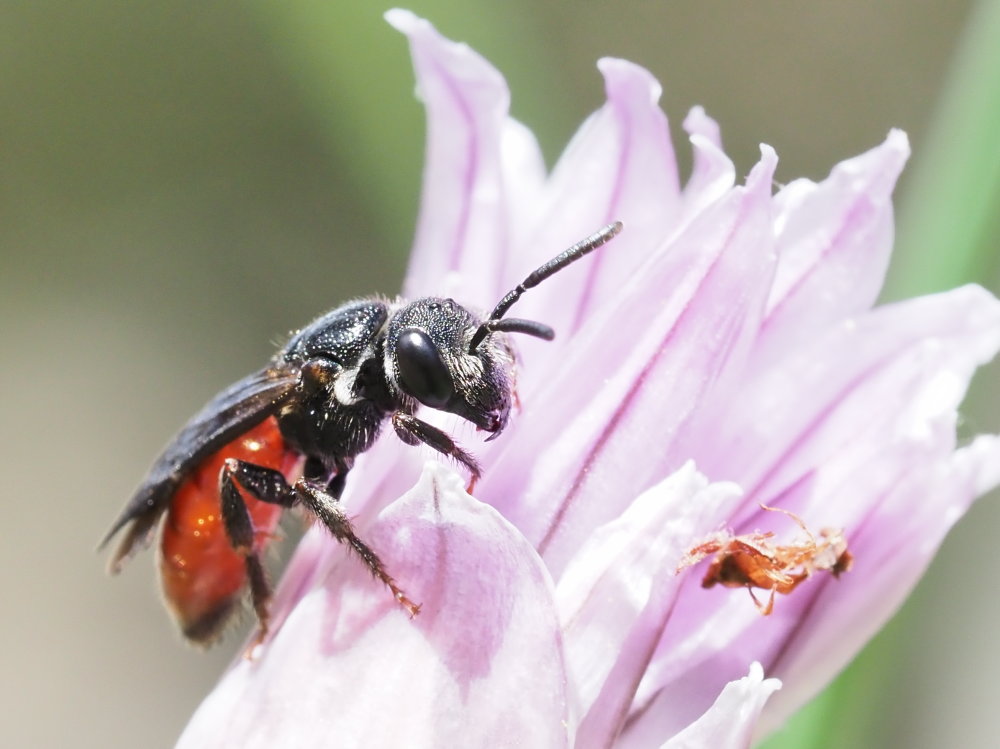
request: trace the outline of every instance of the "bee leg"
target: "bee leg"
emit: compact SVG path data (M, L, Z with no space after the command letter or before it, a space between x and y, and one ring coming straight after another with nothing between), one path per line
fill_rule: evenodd
M387 585L396 600L414 616L419 610L419 605L411 602L387 572L375 552L357 536L349 519L340 506L338 499L343 490L350 464L345 461L337 461L337 471L327 486L308 479L301 479L291 487L281 472L243 461L228 460L223 469L223 492L227 491L240 502L243 518L237 510L232 512L235 526L241 525L244 516L249 527L250 522L246 507L234 485L234 479L253 497L264 502L290 507L300 502L322 522L338 541L345 543L358 554L374 576ZM270 597L270 589L256 554L252 551L252 526L249 534L251 547L248 553L234 541L234 546L246 555L252 601L266 635L267 603ZM227 501L224 492L223 513L225 518ZM241 540L248 536L244 531Z
M290 488L280 472L242 461L231 459L226 461L220 474L220 492L223 523L232 546L244 559L248 580L252 605L259 621L261 630L258 642L263 641L268 631L271 588L264 567L254 546L255 542L254 527L242 494L237 486L237 482L252 496L263 501L289 507L296 500Z
M297 481L293 490L297 498L322 522L338 541L344 543L358 555L374 576L388 587L396 600L414 616L419 612L421 606L409 599L388 573L380 559L372 549L358 537L349 518L344 512L334 492L341 488L347 472L346 468L337 474L331 482L332 492L320 484L303 478Z
M392 414L392 424L399 438L405 443L412 446L422 443L426 444L441 453L455 460L467 468L471 475L467 491L470 495L482 473L475 458L456 444L448 434L413 416L401 411L397 411Z
M342 496L346 482L347 475L353 465L353 461L347 461L339 458L336 462L336 473L327 481L326 490L334 499L339 501Z

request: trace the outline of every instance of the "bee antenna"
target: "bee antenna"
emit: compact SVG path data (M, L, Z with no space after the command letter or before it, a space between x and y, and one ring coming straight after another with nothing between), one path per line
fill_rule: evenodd
M513 332L522 333L547 340L554 339L554 331L549 326L533 321L515 318L501 319L511 306L527 291L562 269L608 242L622 230L624 224L620 221L616 221L572 246L535 270L500 300L487 320L480 325L470 341L469 352L473 353L487 336L493 332Z

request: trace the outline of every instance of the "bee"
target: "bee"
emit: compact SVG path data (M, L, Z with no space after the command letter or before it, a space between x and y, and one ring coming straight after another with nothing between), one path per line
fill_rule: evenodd
M789 511L760 504L762 509L772 512L781 512L794 520L805 533L806 541L787 545L775 545L769 540L774 537L773 531L735 536L721 532L689 550L678 566L677 573L709 556L715 554L702 580L702 588L710 588L717 584L733 588L745 587L761 614L766 616L773 612L775 593L790 594L801 583L819 571L828 571L836 578L850 570L853 560L842 529L822 528L818 538L811 533L799 516ZM754 588L770 591L767 603L761 603L753 592Z
M222 391L185 425L161 453L101 543L101 549L120 532L124 534L108 565L114 574L139 547L147 545L162 518L160 569L164 597L186 639L201 646L215 641L248 589L263 641L268 629L271 589L261 559L284 509L301 506L323 524L338 541L345 543L412 616L420 609L398 586L374 551L358 536L339 502L355 457L371 448L388 420L398 438L409 446L427 445L465 467L470 476L470 493L482 472L476 459L444 432L416 416L420 405L457 415L496 438L507 425L514 396L514 353L508 334L521 334L552 341L555 332L544 323L504 316L524 292L611 240L623 227L616 221L536 269L501 299L485 320L450 298L427 297L413 301L367 298L349 302L319 317L291 337L266 366Z

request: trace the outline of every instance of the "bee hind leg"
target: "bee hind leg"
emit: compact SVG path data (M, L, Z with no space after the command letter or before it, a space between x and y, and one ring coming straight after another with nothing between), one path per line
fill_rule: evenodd
M267 635L269 622L269 605L272 593L272 589L255 544L255 534L252 520L237 482L252 498L289 508L296 503L296 497L282 474L278 471L235 459L229 459L225 463L220 474L220 493L223 523L232 546L244 558L252 606L260 624L260 633L256 642L262 642Z

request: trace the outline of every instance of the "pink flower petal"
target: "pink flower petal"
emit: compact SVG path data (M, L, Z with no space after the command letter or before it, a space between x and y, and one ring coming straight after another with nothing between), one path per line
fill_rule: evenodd
M683 122L683 128L691 137L700 136L704 141L715 149L721 152L722 148L721 128L717 122L705 112L704 108L700 106L693 106ZM705 165L699 165L696 154L696 159L693 170L693 174L697 174ZM685 192L690 188L690 184L685 187Z
M648 71L627 61L606 57L597 63L605 81L608 102L605 109L608 118L614 118L618 151L612 160L615 172L605 187L606 197L597 189L591 194L606 201L603 224L617 219L625 222L629 230L616 240L613 253L600 253L584 266L585 280L581 286L582 294L575 304L575 318L569 331L578 329L589 312L619 295L623 286L647 258L649 250L670 226L676 210L679 192L675 158L666 117L658 105L662 88ZM586 215L587 206L578 200L569 201L559 188L559 178L583 176L566 171L553 174L551 195L558 205L572 204L581 221ZM562 295L558 307L573 309L572 301ZM577 166L584 159L575 159L570 162ZM580 196L579 185L575 185L574 194ZM597 160L591 157L589 167Z
M530 132L508 118L509 93L501 75L486 61L466 45L447 41L426 21L407 11L397 9L387 12L386 19L409 38L418 82L418 91L428 111L427 153L420 216L404 292L411 297L452 294L465 302L488 306L498 301L505 276L504 263L512 239L507 231L513 216L521 220L533 204L545 173L541 156ZM442 281L452 273L451 286L442 289Z
M690 547L690 539L704 536L723 523L742 493L732 484L709 485L690 462L672 476L641 495L619 517L596 530L569 563L556 592L564 634L567 665L576 701L574 713L582 716L576 748L608 746L621 730L638 684L671 613L678 580L675 569Z
M519 303L518 316L547 321L562 338L568 338L595 306L620 294L621 287L667 233L678 204L679 192L674 153L665 115L659 107L660 85L645 69L620 59L604 58L597 64L605 80L608 103L586 121L564 152L546 185L537 225L516 259L524 274L572 244L614 220L622 220L627 228L608 248L532 292ZM539 361L545 362L556 353L549 346L538 351ZM508 280L512 286L522 279L514 276Z
M860 435L869 433L884 442L893 438L880 414L890 421L909 409L912 399L920 393L920 383L944 378L959 385L948 391L933 391L950 397L939 408L955 411L974 369L992 358L1000 345L1000 302L977 286L968 287L883 307L852 321L846 321L804 345L753 380L747 381L733 400L724 404L725 418L706 422L704 436L692 444L692 454L709 477L737 481L755 501L768 501L799 480L811 469L857 441Z
M637 749L660 746L664 749L742 749L750 746L755 733L758 719L770 696L781 688L782 682L775 678L764 679L761 664L753 662L747 676L727 684L709 709L699 718L664 743L663 738L665 734L659 720L662 716L660 709L667 706L658 703L628 726L617 744L620 749Z
M906 134L894 129L882 145L862 155L839 163L825 181L817 185L807 180L798 180L785 187L775 198L777 243L779 260L756 356L764 361L799 344L840 319L869 309L880 291L892 248L893 228L892 189L910 153Z
M746 453L763 453L766 469L743 474L749 494L743 509L733 520L736 532L777 530L780 543L802 534L788 519L758 509L757 501L795 511L816 531L824 527L844 528L857 562L855 571L835 582L826 577L807 581L790 596L780 598L771 617L760 617L742 593L721 589L704 591L693 583L681 589L676 607L684 616L674 616L646 672L634 710L681 693L706 695L749 659L761 660L786 682L790 695L802 695L794 678L773 664L777 654L799 637L810 644L813 626L825 627L816 610L816 596L864 600L869 576L862 573L866 533L895 550L903 538L941 538L947 525L940 518L950 514L954 495L930 487L937 485L928 477L909 487L919 468L936 474L949 471L954 443L954 413L976 365L991 357L1000 342L1000 303L976 286L883 308L850 325L840 327L787 361L769 388L748 390L742 398L759 410L757 418L791 438L790 447L770 452L777 435L753 435L753 423L735 414L734 428L742 435L750 429ZM861 648L871 631L863 625L852 628L841 623L829 636L839 638L839 647L809 649L812 658L831 658L822 672L827 679ZM883 513L882 504L905 484L909 502L926 509L928 527L908 534L899 518ZM886 578L881 598L898 602L911 586L914 576L899 575ZM721 456L716 465L722 471L730 458L740 459L742 446L728 442L724 428L714 448ZM972 484L957 477L954 483L966 505L987 480ZM803 429L781 424L784 409L803 418ZM861 607L854 618L861 623L871 619ZM809 658L800 662L801 673L809 672ZM801 705L800 696L782 698ZM787 405L769 410L779 400ZM942 528L929 532L934 521ZM853 607L841 602L841 612Z
M773 615L762 618L739 591L706 591L685 587L675 609L689 613L697 607L692 597L714 598L711 611L702 605L700 613L687 623L688 637L680 637L676 631L664 638L639 691L634 714L646 715L657 705L671 705L694 694L705 694L714 684L708 674L733 673L742 659L759 658L788 688L762 718L762 731L773 730L835 675L893 613L920 576L952 523L962 514L975 496L1000 484L1000 439L986 436L952 455L954 420L938 420L932 438L895 451L896 466L862 466L852 482L841 486L839 495L827 494L819 499L834 507L863 502L869 509L864 519L849 526L849 544L856 558L853 570L837 580L823 574L805 582L790 596L778 598ZM669 672L669 681L656 691L652 684ZM778 526L760 522L758 527L778 530L780 539L785 536ZM686 664L682 662L684 653L692 655ZM673 658L661 658L668 651L674 652ZM892 456L882 456L883 465Z
M430 462L417 486L382 514L365 535L391 570L404 570L398 581L423 608L412 621L356 559L345 557L327 573L324 585L309 592L254 661L239 661L198 711L180 742L181 747L304 747L330 744L379 747L500 746L526 745L567 746L571 738L561 640L550 577L534 550L497 512L465 495L459 477Z
M701 107L694 107L685 119L683 124L684 128L689 134L694 153L692 173L684 189L681 222L687 222L699 214L710 205L724 196L735 184L735 166L722 149L720 129L717 123L705 113Z
M673 440L731 358L746 348L746 337L756 330L770 278L770 183L774 162L773 152L767 151L744 188L740 188L691 225L675 245L661 249L622 292L619 301L578 336L546 389L526 395L534 406L522 413L504 449L483 481L480 496L494 504L539 547L556 577L583 538L595 527L620 514L630 499L684 463L683 451L671 454ZM545 460L536 461L537 445L546 445ZM635 455L649 455L647 460L635 461ZM664 411L668 397L672 407ZM528 475L523 467L534 466Z
M869 633L864 624L872 617L878 619L878 605L870 613L864 606L872 581L860 559L873 556L862 540L873 515L881 517L884 498L901 486L908 486L914 460L922 459L924 465L940 467L951 448L943 444L895 449L858 468L852 481L818 492L808 485L784 498L784 504L799 510L798 504L805 501L845 519L849 546L856 557L854 570L837 580L821 573L801 585L789 596L778 596L772 615L761 617L744 591L719 588L704 590L698 584L703 568L691 569L675 603L675 613L638 690L633 710L636 715L651 711L653 705L673 705L693 702L696 696L706 699L723 681L740 673L740 664L755 658L768 665L768 672L780 677L788 689L787 710L797 707L814 694L808 681L809 669L815 668L829 679L862 647ZM809 651L799 663L799 673L790 673L782 667L785 649L797 640L813 643L813 628L829 628L838 645ZM739 530L760 529L777 533L777 543L788 543L804 535L790 519L773 513L761 513ZM907 504L929 507L928 515L947 514L947 495L930 489L924 493L906 490ZM888 576L879 592L885 600L898 603L911 586L906 576ZM876 566L887 550L898 548L886 539L895 538L901 529L888 518L876 534L882 546L874 556ZM822 614L818 604L827 596L837 596L841 607ZM832 470L841 473L850 467L834 460ZM848 600L863 602L850 614ZM861 506L872 508L868 516L858 517ZM808 519L820 513L801 510ZM806 673L805 686L795 679ZM817 531L826 524L818 522L811 527Z
M793 686L773 704L769 704L762 719L765 730L776 728L829 682L897 610L926 569L951 526L963 515L974 499L1000 485L1000 438L986 435L943 459L923 461L910 460L911 472L902 476L885 499L874 507L860 530L849 539L856 560L850 576L838 581L823 581L810 605L801 625L790 632L778 651L769 659L771 671ZM940 425L940 440L944 452L950 452L954 433L954 424L950 420Z

